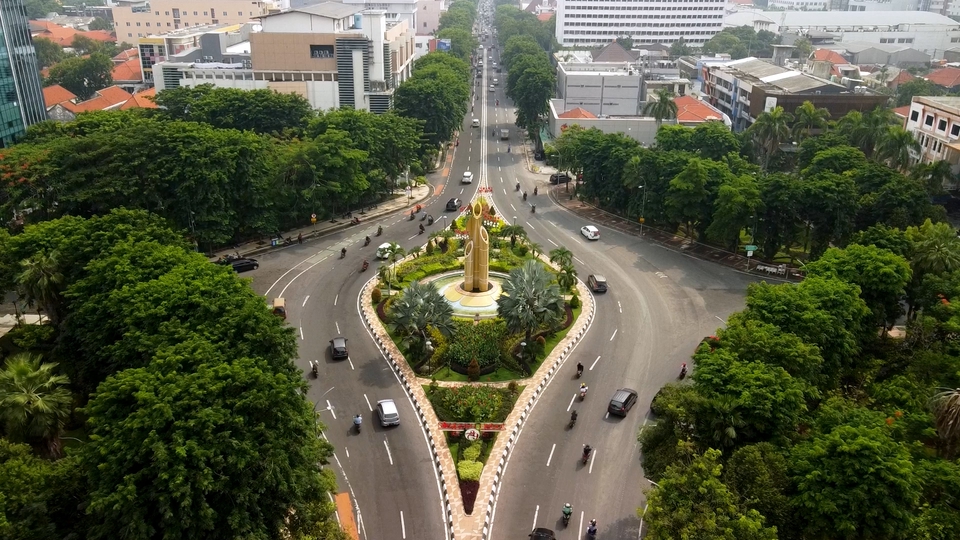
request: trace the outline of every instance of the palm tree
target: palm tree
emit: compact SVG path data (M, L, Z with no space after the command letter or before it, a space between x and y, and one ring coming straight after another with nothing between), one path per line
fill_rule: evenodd
M573 255L571 251L566 248L561 246L549 252L549 261L561 267L573 265Z
M381 277L385 276L388 287L388 296L392 294L391 282L396 276L396 268L395 270L396 261L401 258L406 254L405 250L396 242L391 242L385 250L388 259L391 263L389 269L385 271Z
M534 331L559 319L563 313L564 307L559 288L553 277L542 264L535 260L528 260L521 266L512 270L502 287L503 293L498 302L498 316L505 320L509 331L515 333L524 332L525 342L530 343ZM530 372L525 359L521 359L524 370Z
M888 127L894 123L894 114L888 109L878 107L865 114L858 111L851 111L839 120L837 126L840 132L848 137L852 144L860 148L867 157L872 157L877 144L888 131Z
M921 182L925 187L928 194L932 196L943 194L946 188L955 186L956 181L949 162L945 160L940 160L936 162L927 164L922 163L918 163L913 170L911 176Z
M428 326L432 326L445 335L451 335L453 330L453 311L451 306L440 294L435 287L428 283L414 282L405 288L400 297L393 303L390 313L391 322L412 351L423 352L427 339L426 331Z
M796 109L794 116L794 122L791 131L794 140L798 143L810 135L812 130L821 130L827 127L830 114L826 108L817 108L809 101L805 101L801 106Z
M534 258L538 258L543 252L543 248L537 243L533 242L529 242L528 245L529 249L532 254Z
M876 147L876 156L879 161L883 161L892 167L901 171L905 171L911 162L911 149L916 153L920 153L920 146L911 133L900 126L893 125L888 127L886 133L879 141Z
M930 403L939 437L947 443L948 454L952 455L951 451L960 439L960 388L954 389L944 389L933 397Z
M645 104L643 111L644 115L652 116L656 121L658 130L664 119L672 119L676 118L678 109L676 102L674 100L674 94L666 88L662 88L655 92L655 100L649 101Z
M914 252L911 263L915 273L925 273L942 274L952 272L960 268L960 240L951 226L946 223L933 224L929 219L918 228L912 227L908 228L908 235L914 242Z
M59 316L61 301L61 293L60 289L63 283L63 276L59 269L58 254L54 251L48 254L41 252L21 262L23 270L16 278L17 285L21 296L25 298L28 304L36 305L39 313L41 309L46 312L52 323L56 324L59 320Z
M563 291L569 291L576 281L577 271L571 264L563 264L557 276L557 280L558 284Z
M46 444L47 452L57 458L60 454L60 441L59 437L70 414L72 395L66 387L70 382L66 376L54 374L57 363L41 363L41 358L27 353L20 353L8 358L4 370L0 372L0 417L3 421L7 436L16 441L41 441Z
M709 424L712 431L711 435L713 440L718 443L721 449L725 450L736 445L741 434L738 430L744 427L746 423L737 409L737 403L732 399L728 397L722 397L715 400L711 408Z
M755 122L748 128L747 133L763 150L764 157L762 166L765 171L768 167L771 159L779 149L781 144L789 139L790 135L789 125L793 117L784 111L782 107L776 107L771 111L760 114Z

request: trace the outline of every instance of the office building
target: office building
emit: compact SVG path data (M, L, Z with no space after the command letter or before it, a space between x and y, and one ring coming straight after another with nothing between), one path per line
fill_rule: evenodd
M212 25L183 29L161 34L154 34L138 39L138 49L143 81L150 83L154 81L154 65L161 62L176 62L181 63L190 62L235 64L241 67L250 67L250 51L249 40L255 23Z
M416 34L420 35L435 34L439 25L439 19L442 13L446 11L446 2L443 0L418 0L417 5L417 17L418 23L415 29Z
M279 4L268 0L172 0L114 0L113 15L117 41L134 43L137 39L153 34L159 34L192 27L225 24L242 24L279 9Z
M39 68L25 8L23 2L0 2L0 147L7 147L14 143L25 131L28 126L46 119L46 113L39 72Z
M606 45L620 36L632 37L635 47L656 43L670 44L682 38L691 46L698 47L722 30L726 0L625 0L558 0L556 15L556 39L563 47L594 47Z
M960 173L960 97L939 97L915 96L912 101L904 129L912 133L920 147L920 153L911 150L912 161L928 164L943 160L950 163L953 174Z

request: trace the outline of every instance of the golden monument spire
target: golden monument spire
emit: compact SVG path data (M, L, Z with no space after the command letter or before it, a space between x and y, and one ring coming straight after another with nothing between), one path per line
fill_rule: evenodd
M490 289L489 276L489 235L483 224L483 209L479 200L475 200L470 206L466 228L469 238L465 247L464 274L463 290L467 292L486 292Z

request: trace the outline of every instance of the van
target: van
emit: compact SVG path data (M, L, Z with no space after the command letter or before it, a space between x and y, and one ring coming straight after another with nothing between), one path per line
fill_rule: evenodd
M473 120L472 118L472 124L471 124L473 128L478 128L480 127L480 123L479 119L474 118Z
M593 274L588 276L587 283L588 287L595 293L603 293L607 292L608 288L607 281L603 276Z
M469 171L465 172L464 171L461 181L462 184L471 184L473 180L473 173Z
M272 313L278 316L285 320L286 319L285 302L284 298L276 298L273 300Z
M389 242L382 244L378 246L376 253L377 259L385 259L389 258L391 246Z

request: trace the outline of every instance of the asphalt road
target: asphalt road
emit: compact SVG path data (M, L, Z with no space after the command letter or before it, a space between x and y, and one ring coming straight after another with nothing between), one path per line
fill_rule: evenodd
M443 206L453 196L469 202L483 178L492 189L491 196L506 219L526 226L529 236L547 251L561 245L573 251L581 279L594 272L607 276L611 291L597 298L598 314L591 329L535 407L510 458L498 500L492 538L522 538L536 525L557 529L559 538L579 538L589 518L598 518L601 538L631 538L638 534L637 508L642 506L644 485L636 438L655 392L674 377L702 336L712 333L730 313L742 308L745 288L750 278L601 227L601 240L589 243L578 232L583 223L550 202L544 191L534 198L533 186L546 190L546 177L527 172L513 146L517 139L516 119L503 94L504 74L496 74L488 50L473 111L467 115L447 176L432 179L436 195L425 204L425 211L439 220L428 231L450 224ZM265 298L285 297L289 323L298 334L300 357L298 363L312 385L308 397L316 405L326 426L324 434L336 448L335 467L341 489L350 491L362 538L374 540L446 538L439 486L426 440L410 402L361 323L357 303L361 285L376 274L375 247L391 240L408 249L427 241L418 231L419 222L396 216L300 245L291 246L259 256L260 269L244 275ZM623 419L606 416L606 405L615 389L626 386L639 391L638 405ZM394 398L401 412L401 426L381 429L373 411L378 399ZM350 359L336 362L330 358L328 341L337 334L349 338ZM566 501L574 505L574 517L567 531L561 530L560 509ZM585 442L597 449L587 466L580 466L579 455ZM580 381L591 387L585 402L574 399ZM352 415L364 414L362 434L351 431ZM579 411L578 424L570 431L565 428L572 408ZM588 367L582 380L574 380L576 360ZM501 141L492 132L501 128L510 129L510 141ZM308 361L319 361L319 378L308 375ZM462 185L460 179L466 169L474 173L474 184ZM527 204L513 187L517 180L528 193ZM371 261L370 271L359 273L363 259ZM501 81L493 93L488 90L494 76ZM481 120L481 128L469 127L474 116ZM373 237L378 224L384 227L383 237ZM374 238L370 246L362 247L364 235ZM340 247L349 249L345 258L339 259Z

